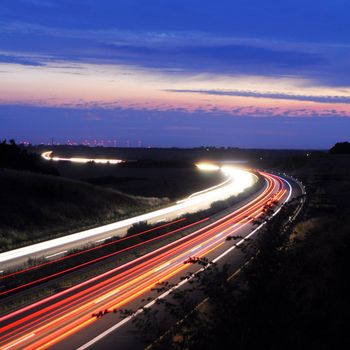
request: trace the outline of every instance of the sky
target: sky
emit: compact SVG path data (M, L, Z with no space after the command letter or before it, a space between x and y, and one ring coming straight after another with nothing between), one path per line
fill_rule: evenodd
M18 141L26 140L33 143L50 142L52 137L58 142L90 140L111 140L119 146L185 147L204 146L228 146L250 148L296 148L327 149L338 141L350 141L350 2L346 0L219 0L1 0L0 15L0 138L14 138Z

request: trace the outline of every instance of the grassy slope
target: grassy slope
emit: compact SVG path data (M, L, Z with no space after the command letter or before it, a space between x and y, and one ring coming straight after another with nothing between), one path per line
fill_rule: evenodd
M52 176L9 170L0 169L0 186L1 190L0 213L0 250L6 250L18 245L30 243L75 231L79 228L81 229L106 223L128 216L132 216L148 208L162 204L167 201L154 198L145 198L128 195L112 190L98 187L85 183Z

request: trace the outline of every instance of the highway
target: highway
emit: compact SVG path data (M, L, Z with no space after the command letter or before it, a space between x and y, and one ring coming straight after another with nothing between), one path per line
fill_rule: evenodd
M98 348L98 342L102 340L104 335L119 328L113 311L119 308L125 308L150 295L150 289L159 282L175 278L180 282L180 276L199 268L191 264L183 264L190 258L209 257L218 259L231 252L235 248L225 240L228 236L237 235L249 237L257 231L252 226L253 221L263 215L265 209L274 201L281 203L288 201L292 194L292 187L288 181L277 176L262 172L261 175L265 178L266 186L262 192L252 197L250 202L222 218L192 233L136 259L68 289L22 308L4 316L0 317L0 350L19 349L77 349L83 350L90 347ZM102 320L97 316L106 313Z
M155 224L160 222L173 220L187 213L190 213L209 208L212 203L239 194L256 182L256 178L251 172L227 166L216 169L224 172L227 176L227 180L220 184L212 187L203 191L197 192L173 205L141 215L106 225L57 238L5 252L0 253L0 270L5 271L11 268L18 267L26 263L28 259L51 258L62 256L70 250L84 247L92 243L98 243L113 236L117 236L121 237L126 235L127 231L133 224L144 221L150 224Z

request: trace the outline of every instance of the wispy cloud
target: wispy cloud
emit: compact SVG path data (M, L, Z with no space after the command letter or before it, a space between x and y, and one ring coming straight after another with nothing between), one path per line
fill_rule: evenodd
M304 44L290 44L266 39L225 36L205 32L157 31L141 31L121 30L116 28L86 29L53 27L25 22L14 21L10 22L2 21L0 27L0 32L18 35L24 40L23 36L31 35L31 41L39 36L40 40L34 47L35 53L45 55L51 55L53 59L60 59L85 62L106 62L139 66L162 70L180 72L178 70L197 73L204 72L226 74L262 74L261 66L264 66L264 75L300 75L323 62L323 56L316 50L312 50ZM29 53L32 49L25 44L21 46L26 48ZM10 50L12 44L5 48ZM58 42L61 48L57 50Z
M254 105L248 105L240 107L215 105L207 104L187 105L185 104L181 105L169 103L154 103L146 104L142 102L114 101L102 101L104 100L88 101L79 100L73 101L64 101L56 99L35 99L24 101L14 101L10 102L2 101L0 96L0 106L9 106L14 105L32 108L54 108L58 110L63 110L108 111L125 111L129 113L147 112L156 115L162 115L162 113L173 114L175 115L179 113L190 116L196 115L214 119L223 116L228 116L244 118L271 118L271 119L288 117L289 119L310 118L316 119L328 117L333 118L341 117L346 119L350 119L350 111L345 108L320 108L276 107L262 107ZM95 117L96 113L91 116Z
M11 63L28 66L44 66L45 64L39 60L36 60L32 58L27 56L7 55L0 54L0 63Z
M0 41L1 49L24 57L26 54L46 56L52 61L59 60L69 62L126 65L130 65L174 75L212 74L233 76L242 75L248 76L285 77L286 76L309 80L311 85L317 86L342 87L350 86L350 76L343 73L350 69L349 59L350 45L337 43L297 41L249 36L237 36L213 32L195 31L157 30L123 29L113 26L84 27L58 24L50 26L43 23L33 23L25 21L8 21L0 17L0 32L3 37Z
M311 102L331 104L350 104L350 96L334 96L312 95L300 95L284 93L274 92L242 91L244 90L212 90L178 89L168 89L164 91L179 93L195 93L209 95L227 96L244 97L262 98L267 99L288 100L306 102Z
M3 49L21 54L29 52L50 56L54 60L78 61L87 63L96 62L132 65L170 72L182 72L187 75L206 73L227 75L292 76L308 79L316 85L334 86L350 86L350 76L344 73L350 70L350 46L347 28L348 23L349 3L345 1L323 1L320 7L311 1L299 0L287 0L274 5L270 2L260 11L255 11L261 5L259 0L234 2L229 0L222 0L219 5L209 0L200 1L201 7L196 0L164 2L158 0L156 5L137 0L122 1L104 0L95 1L89 0L16 0L3 0L0 17L0 45Z

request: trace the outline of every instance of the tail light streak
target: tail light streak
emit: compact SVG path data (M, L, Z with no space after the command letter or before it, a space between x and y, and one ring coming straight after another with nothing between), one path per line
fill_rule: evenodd
M55 301L55 297L50 298L51 305L45 306L45 302L35 304L38 306L43 305L42 309L34 312L10 323L0 329L0 349L5 350L25 346L26 349L41 349L46 348L92 323L95 319L91 315L92 311L104 309L110 311L127 303L147 291L158 282L170 278L189 266L182 263L196 251L196 256L202 257L224 245L227 236L231 235L262 215L264 206L271 196L276 195L274 200L280 200L288 193L283 187L283 182L277 177L263 173L268 182L268 187L255 200L236 211L233 215L229 215L207 226L164 247L159 248L147 256L135 260L129 269L110 277L103 281L98 281L101 276L96 276L96 285L88 287L75 295L67 296L63 300ZM24 310L19 310L16 312L5 316L6 320L19 316ZM111 274L110 270L108 274L103 274L104 278ZM61 297L69 292L60 294ZM112 273L120 270L114 269ZM3 316L0 321L5 321ZM141 262L135 265L135 261Z

